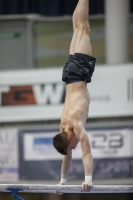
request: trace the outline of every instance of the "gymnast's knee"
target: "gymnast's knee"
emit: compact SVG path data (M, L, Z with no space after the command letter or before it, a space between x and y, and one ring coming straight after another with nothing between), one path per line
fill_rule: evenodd
M77 32L80 31L78 32L82 32L88 35L90 35L90 28L89 23L83 23L77 26Z

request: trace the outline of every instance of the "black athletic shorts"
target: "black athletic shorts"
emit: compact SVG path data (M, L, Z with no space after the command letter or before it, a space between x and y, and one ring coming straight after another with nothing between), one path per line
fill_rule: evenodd
M86 83L87 83L91 82L91 78L94 71L95 65L96 58L95 60L95 58L85 54L80 53L76 53L73 55L69 55L69 56L68 60L63 69L62 80L64 82L67 84L73 83L75 82L86 81Z

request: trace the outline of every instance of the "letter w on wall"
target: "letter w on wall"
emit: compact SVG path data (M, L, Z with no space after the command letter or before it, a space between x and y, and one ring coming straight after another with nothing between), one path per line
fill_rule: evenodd
M57 104L61 103L62 96L64 89L64 85L62 84L54 85L56 84L53 84L49 85L41 85L43 86L37 85L33 86L33 90L37 105L38 104Z

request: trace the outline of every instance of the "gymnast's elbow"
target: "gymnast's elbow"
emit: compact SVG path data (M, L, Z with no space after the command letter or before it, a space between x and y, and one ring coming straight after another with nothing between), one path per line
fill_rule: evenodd
M86 134L82 134L82 136L80 138L81 147L82 151L82 157L91 157L91 155L92 157L91 150L88 138Z
M82 154L82 158L92 158L92 155L90 151L83 151Z

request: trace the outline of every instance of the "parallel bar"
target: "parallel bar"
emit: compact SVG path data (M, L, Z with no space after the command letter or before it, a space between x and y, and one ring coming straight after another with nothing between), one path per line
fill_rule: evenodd
M133 193L133 185L95 185L91 188L89 192L82 191L82 187L79 185L47 185L37 184L39 185L31 184L0 184L0 192L13 192L30 193L56 193L54 194L63 193Z

